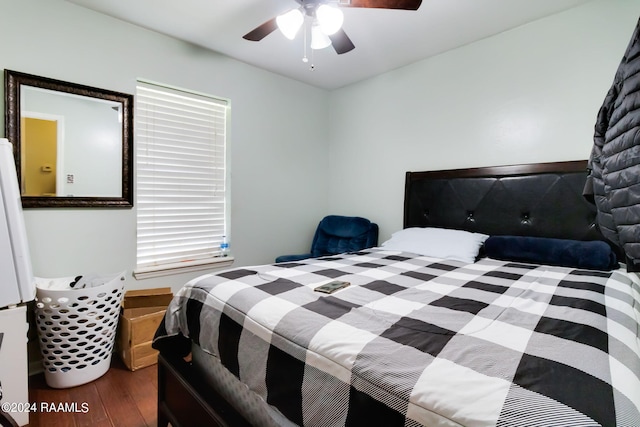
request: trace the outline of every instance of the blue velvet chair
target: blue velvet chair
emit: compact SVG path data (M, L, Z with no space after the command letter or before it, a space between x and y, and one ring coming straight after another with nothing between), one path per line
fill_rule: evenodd
M296 261L305 259L356 251L372 247L377 246L378 242L378 225L364 218L330 215L322 219L315 233L309 253L292 255L283 255L276 258L276 263Z

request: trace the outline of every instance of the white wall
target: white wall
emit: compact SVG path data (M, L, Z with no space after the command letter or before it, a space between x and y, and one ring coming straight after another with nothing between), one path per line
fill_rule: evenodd
M306 251L318 219L328 213L367 216L381 225L381 241L401 227L404 171L563 160L584 159L589 155L595 117L640 14L640 0L597 0L582 6L330 93L266 72L229 58L87 10L65 2L41 0L0 0L0 69L7 69L134 94L136 78L144 78L232 99L232 117L230 137L232 209L231 242L237 266L269 262L278 254ZM131 271L135 263L135 208L131 210L95 209L26 209L26 219L36 275L51 277L87 272ZM175 289L199 272L141 281L128 279L128 288L170 285Z
M229 58L93 12L63 1L33 0L0 0L0 69L6 69L128 93L135 93L136 78L143 78L230 99L232 108L230 136L232 213L231 243L237 266L270 262L279 254L306 250L318 216L326 213L328 184L324 181L328 153L326 143L327 92L256 68ZM98 272L132 271L135 265L135 209L27 209L25 215L35 274L44 277L70 276L81 273ZM172 286L176 289L199 272L138 281L129 276L127 288ZM299 240L287 241L284 236L303 236Z
M330 98L332 128L329 159L331 177L329 207L332 212L365 213L381 227L380 241L387 239L392 232L402 228L404 176L406 171L413 171L586 159L590 154L596 115L608 89L640 15L640 0L597 0L587 4L382 75L332 93Z

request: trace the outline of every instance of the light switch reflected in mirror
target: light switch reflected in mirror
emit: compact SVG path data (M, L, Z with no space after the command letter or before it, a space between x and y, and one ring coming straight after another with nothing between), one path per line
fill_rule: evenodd
M132 207L132 96L125 94L5 70L6 104L6 135L14 145L17 166L24 207L96 207Z

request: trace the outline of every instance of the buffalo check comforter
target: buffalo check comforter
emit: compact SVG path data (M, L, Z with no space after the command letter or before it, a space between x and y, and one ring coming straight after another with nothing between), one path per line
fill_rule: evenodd
M293 422L302 426L545 426L640 426L640 281L632 274L621 271L603 272L506 262L485 258L470 264L374 248L356 253L290 263L240 268L200 277L190 282L174 297L153 344L179 336L189 338L207 352L217 356L230 371ZM349 281L351 286L329 295L313 291L314 287L332 280Z

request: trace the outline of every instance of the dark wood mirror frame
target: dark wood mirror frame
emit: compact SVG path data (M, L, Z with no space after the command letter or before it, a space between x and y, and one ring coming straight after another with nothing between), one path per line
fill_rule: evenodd
M133 95L76 84L27 74L9 70L5 70L5 134L14 147L14 154L17 170L21 171L21 160L20 143L21 139L20 120L21 109L20 96L20 89L22 85L117 102L122 103L122 188L121 197L103 197L23 196L21 201L24 208L75 207L123 207L127 208L133 206ZM21 174L18 172L18 179L21 183Z

